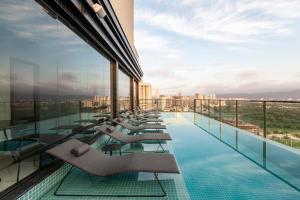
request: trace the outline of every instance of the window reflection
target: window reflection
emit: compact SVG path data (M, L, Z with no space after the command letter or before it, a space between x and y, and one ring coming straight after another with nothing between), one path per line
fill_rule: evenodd
M119 111L122 112L130 109L130 78L125 73L120 70L119 69L118 76L118 85L119 103Z
M110 117L110 62L91 47L61 22L51 17L33 0L14 1L10 0L0 0L0 7L0 135L0 191L30 174L49 161L39 157L26 159L21 162L20 173L17 178L17 172L19 163L18 153L40 148L53 142L71 133L73 129L66 129L62 130L53 128L63 125L82 125L81 120L94 120L104 116Z

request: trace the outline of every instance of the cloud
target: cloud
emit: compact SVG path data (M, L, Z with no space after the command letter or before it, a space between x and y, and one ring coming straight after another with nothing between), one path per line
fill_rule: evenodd
M154 57L161 56L164 58L176 58L174 59L180 58L184 54L183 53L180 49L175 47L176 44L177 43L170 38L167 38L150 31L143 29L137 29L135 32L135 44L138 50L142 52L140 53L143 54L147 56L151 56L151 60Z
M157 79L164 78L173 77L174 73L169 70L155 69L157 70L148 70L146 71L148 76L150 76L154 78L159 78Z
M33 19L40 14L36 12L35 9L29 1L21 1L16 4L14 4L10 1L3 1L5 0L1 1L0 12L0 16L2 20L8 21L12 23L18 22L22 20L30 18ZM30 15L27 14L30 13Z
M138 30L135 31L135 44L138 49L142 51L143 50L152 51L156 51L160 49L165 47L168 43L167 40L160 36L155 35L148 32L147 31L138 29Z
M152 77L158 79L165 79L169 77L174 77L174 67L177 63L182 63L184 59L185 53L179 48L177 43L172 38L157 34L157 32L150 30L138 28L135 33L135 42L136 46L139 51L140 63L143 68L145 76L144 78L147 80L147 77Z
M238 75L238 79L242 80L256 78L258 75L256 71L254 70L244 70L246 71L241 71Z
M269 92L286 91L299 90L300 80L296 78L290 78L287 80L281 79L278 77L273 76L269 76L269 71L259 70L252 70L246 69L244 70L231 70L227 72L222 71L215 73L216 74L204 81L200 81L189 87L191 92L196 91L201 92L205 94L215 94L238 93L252 93Z
M152 77L152 79L155 79L159 81L163 80L166 81L170 81L173 83L183 81L187 81L189 78L189 76L187 76L189 72L185 70L180 70L176 69L172 70L166 69L157 69L153 70L147 70L144 72L148 75L146 76Z
M195 39L199 39L216 42L225 43L238 43L254 41L269 36L284 36L293 32L292 26L296 19L300 18L300 1L296 0L275 0L271 1L251 0L218 0L214 1L194 0L169 0L170 6L165 6L163 10L145 8L141 7L137 9L136 20L139 22Z
M270 76L270 71L265 70L246 68L244 70L233 68L229 70L228 66L224 66L228 70L216 69L211 69L206 72L199 68L197 71L196 67L192 72L189 70L181 70L175 69L171 71L166 69L154 70L147 70L145 74L149 75L154 90L159 88L161 94L172 95L182 92L183 95L193 95L194 93L213 94L240 93L274 92L281 91L290 91L299 89L300 82L299 78L295 77L293 73L287 76L283 80L281 74Z
M22 39L29 39L35 41L43 41L42 44L49 43L49 45L80 45L85 44L83 40L78 38L72 31L60 22L51 18L44 10L42 10L41 6L28 0L20 1L14 4L9 1L3 0L0 4L0 21L3 27L9 27L9 31L12 32Z
M65 72L63 73L59 76L59 80L63 81L64 82L74 83L78 82L77 77L73 74L69 72Z
M188 96L197 92L206 94L217 93L240 93L267 92L299 89L300 84L298 70L299 62L295 54L299 49L297 31L299 32L300 6L300 0L270 0L266 1L256 0L158 0L148 1L138 0L136 8L136 29L137 46L140 51L140 58L142 67L145 73L144 81L152 83L154 89L160 89L161 94L176 94L180 92Z

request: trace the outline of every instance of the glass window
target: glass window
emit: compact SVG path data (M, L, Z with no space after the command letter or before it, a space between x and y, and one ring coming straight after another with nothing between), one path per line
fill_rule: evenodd
M12 155L17 155L30 145L34 148L39 148L57 141L63 137L67 136L75 129L59 129L60 125L83 126L104 116L110 117L110 62L85 42L61 22L49 16L39 4L32 0L15 1L9 0L0 0L0 7L0 135L0 145L1 153L0 174L1 180L0 191L15 183L49 162L49 159L39 157L31 158L21 161L28 163L21 165L19 178L17 175L18 164ZM21 166L26 166L26 169Z
M130 109L130 78L125 73L120 70L118 72L118 87L119 105L119 111L122 112Z

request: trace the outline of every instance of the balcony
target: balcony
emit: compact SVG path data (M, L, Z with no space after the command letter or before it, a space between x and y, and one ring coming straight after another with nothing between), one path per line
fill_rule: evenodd
M238 198L251 199L255 193L259 195L258 199L271 199L275 193L268 185L276 185L280 190L277 197L281 199L297 199L299 195L300 181L298 169L300 162L299 144L297 138L297 121L296 115L299 102L267 101L221 100L188 99L182 100L150 99L144 100L140 99L140 105L145 109L152 109L161 111L163 120L167 126L167 131L172 137L174 141L161 143L164 153L171 153L175 155L181 171L181 175L158 175L167 195L164 196L153 175L145 173L127 173L106 178L92 176L75 168L70 171L70 165L60 164L56 171L42 182L50 185L37 196L42 199L58 199L62 198L53 194L96 195L109 195L112 187L115 193L129 195L144 195L157 196L156 199L196 199L200 196L205 199L223 198L225 192L228 199L234 199ZM96 140L92 138L94 128L106 122L100 120L95 127L90 120L101 119L100 112L104 115L110 111L109 102L85 102L61 102L59 109L65 113L64 117L59 117L55 123L51 120L52 112L46 112L48 117L36 124L27 124L26 128L15 127L5 130L2 148L11 148L17 144L18 146L14 151L10 149L10 152L21 152L28 142L37 143L29 135L25 134L26 130L42 126L44 131L53 129L53 124L57 123L57 128L61 125L67 125L82 124L81 128L66 129L54 131L52 137L56 135L58 131L65 136L62 141L82 135L85 142L93 144L93 148L101 150L104 145L119 143L117 141L106 136ZM41 169L51 161L50 157L44 153L47 148L42 145L29 152L26 156L21 157L2 168L2 172L9 173L5 175L2 173L2 180L6 180L6 184L12 184L18 181L26 180L26 176L36 170ZM143 142L123 145L121 150L123 155L127 155L133 152L161 152L154 142ZM65 174L69 172L67 178L57 191L57 184L62 176L57 174ZM120 108L129 106L129 101L125 99L120 102ZM34 195L41 190L38 184L32 191ZM40 101L41 108L52 107ZM18 139L14 138L17 132L23 136ZM113 151L112 156L119 156L119 151ZM37 144L44 144L41 139ZM91 135L83 134L90 131ZM29 197L29 192L23 198ZM246 170L240 172L241 167ZM128 131L120 129L125 133Z
M245 78L250 79L252 88L257 71L252 71L252 66L258 66L262 63L252 63L254 59L246 54L239 56L231 50L244 51L235 47L234 37L238 40L243 36L259 33L259 29L272 33L285 34L289 32L285 25L296 25L286 11L296 6L279 3L285 18L278 18L279 26L266 27L253 22L265 14L276 13L265 9L272 4L260 4L263 14L258 13L256 4L252 5L228 26L222 28L223 19L232 19L232 13L248 2L229 5L224 1L217 3L217 10L213 1L203 4L203 11L213 8L211 13L204 12L205 23L187 23L199 19L198 10L191 12L181 20L182 9L191 11L197 1L181 1L175 2L149 1L139 14L138 21L142 22L137 29L144 38L134 40L133 1L103 0L99 1L85 0L30 0L22 1L2 0L0 6L0 199L158 199L162 200L215 199L248 199L252 200L279 199L300 199L300 106L298 101L231 100L215 99L215 95L204 97L198 93L193 97L176 96L172 97L160 95L159 91L154 92L161 98L141 99L151 97L152 85L142 82L143 73L139 59L146 69L147 75L156 76L156 86L168 86L168 92L176 92L178 85L190 85L184 93L192 93L199 90L198 84L207 69L222 67L221 79L235 85L239 81L244 92L246 83ZM272 48L255 50L258 60L270 58L273 69L279 64L286 65L285 60L297 66L297 54L286 51L285 47L292 46L297 39L291 38L291 43L275 40L280 45L275 47L278 55L285 54L292 57L277 58L266 55ZM236 80L224 77L223 72L233 75L227 67L249 62L250 70L242 69ZM176 15L169 15L162 7L173 8L183 2ZM212 23L224 6L228 13L216 24ZM157 12L147 12L149 2L159 3ZM140 56L135 48L134 41L147 46ZM191 81L189 76L198 66L203 66ZM218 31L219 27L235 34L230 36ZM293 70L287 69L287 79L294 78ZM219 41L222 45L218 52L211 53ZM254 14L255 18L248 23L246 17ZM202 48L204 43L207 51L198 51L197 46ZM163 22L167 15L167 23L161 26L157 22ZM180 51L191 46L186 55ZM270 69L266 68L264 72L271 76ZM228 58L228 63L218 62ZM149 57L143 61L146 52ZM200 31L198 37L193 33ZM217 78L212 76L213 84ZM257 46L251 43L251 49ZM205 35L203 30L210 30ZM182 34L179 39L174 36ZM187 36L192 38L184 41ZM207 44L213 42L212 47Z

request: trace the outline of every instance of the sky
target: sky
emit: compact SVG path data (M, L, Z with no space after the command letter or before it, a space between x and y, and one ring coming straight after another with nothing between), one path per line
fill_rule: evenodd
M180 92L184 95L193 95L194 93L211 94L242 93L253 93L300 90L300 0L135 0L135 44L139 54L141 66L144 72L144 81L152 84L154 91L159 89L161 94L169 95L176 94Z

